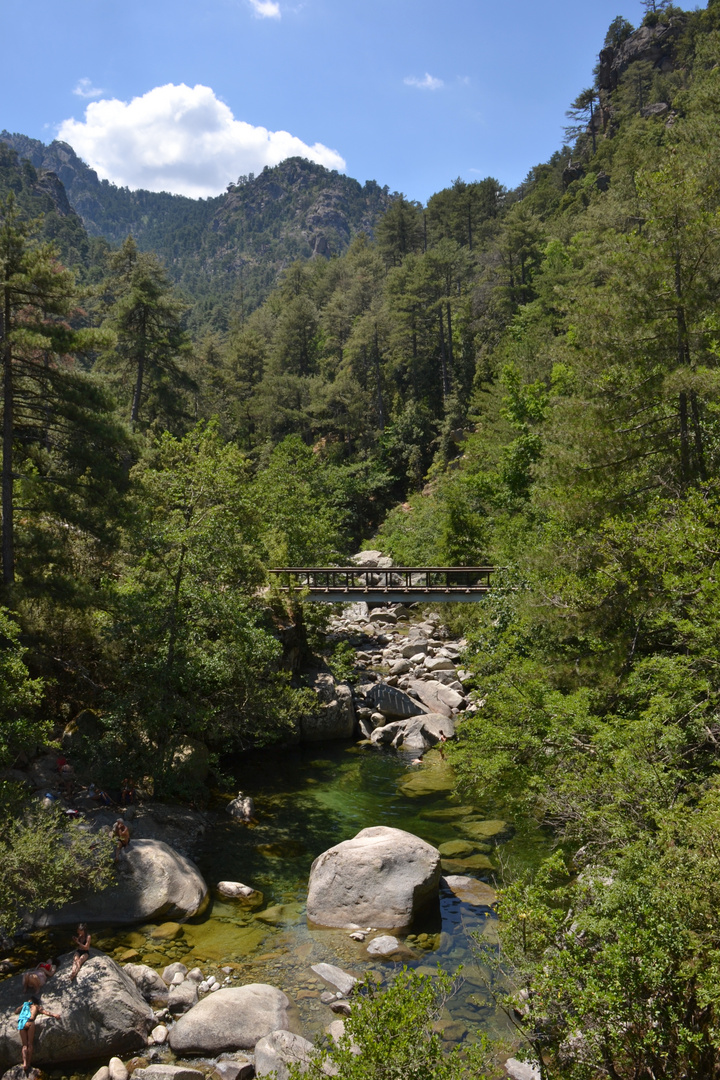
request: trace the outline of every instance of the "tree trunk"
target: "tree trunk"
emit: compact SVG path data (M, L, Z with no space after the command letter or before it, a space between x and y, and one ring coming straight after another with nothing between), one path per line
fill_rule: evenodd
M681 473L683 482L688 482L690 478L690 460L689 443L688 420L688 401L686 391L681 391L679 398L680 440L681 464Z
M695 454L697 465L697 473L700 479L706 479L707 474L704 457L704 447L700 414L699 404L696 392L693 390L690 394L690 400L694 439Z
M146 357L146 314L144 311L142 321L142 335L141 339L142 343L138 360L136 381L131 409L130 420L131 427L134 427L138 419L143 387L144 372Z
M139 418L139 411L143 385L144 371L144 356L141 356L138 361L137 375L132 404L130 418L130 424L133 428Z
M438 311L439 319L440 343L440 352L442 379L443 399L447 398L449 391L449 384L447 360L444 333L444 318L441 306Z
M381 432L385 429L384 403L382 391L382 384L380 362L377 326L374 327L374 341L373 356L377 395L378 422Z
M448 357L449 376L451 379L454 366L454 361L452 337L452 327L451 306L449 300L446 307L447 311L448 335L448 349L447 347Z
M169 674L174 666L175 654L178 632L178 614L180 591L183 576L186 546L182 544L179 558L178 567L175 575L173 591L173 597L170 615L170 632L166 662L166 670Z
M2 346L3 386L3 439L2 462L2 547L3 584L7 588L14 584L14 533L13 510L13 446L14 424L14 393L12 363L12 352L8 337L10 322L10 308L9 297L5 289L3 308L0 318L0 342Z

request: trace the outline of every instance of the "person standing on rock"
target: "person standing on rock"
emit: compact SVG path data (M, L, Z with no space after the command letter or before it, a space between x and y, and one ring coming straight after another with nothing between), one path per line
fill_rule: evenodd
M27 1074L30 1070L34 1046L35 1023L38 1016L43 1015L57 1019L61 1018L59 1014L55 1014L43 1009L39 1000L36 996L32 996L24 1002L19 1011L18 1030L20 1034L22 1051L22 1066Z
M130 842L130 833L126 824L122 818L118 818L112 830L112 835L118 842L115 852L114 858L116 862L121 852L127 848Z
M79 923L77 933L73 940L78 946L74 955L72 968L70 976L70 981L75 981L80 969L89 957L89 951L91 943L91 936L88 932L86 923Z

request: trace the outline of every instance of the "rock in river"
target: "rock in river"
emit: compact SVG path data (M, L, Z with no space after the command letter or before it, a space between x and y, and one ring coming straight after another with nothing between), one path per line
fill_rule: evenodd
M131 963L124 965L123 971L133 980L141 995L149 1004L166 1005L168 1000L168 987L159 974L149 965Z
M76 982L69 982L73 954L63 956L59 969L43 990L42 1005L50 1012L61 1014L59 1020L43 1017L36 1024L34 1061L39 1065L55 1065L59 1063L128 1054L146 1046L148 1032L156 1023L153 1012L130 977L109 958L92 950L90 959L82 966ZM22 987L22 975L0 982L0 1073L21 1059L21 1047L17 1024L17 1008L26 996Z
M459 709L464 701L464 697L456 691L438 681L433 680L427 681L411 680L409 686L412 693L416 695L428 711L441 714L450 717L454 710Z
M253 1048L260 1039L276 1030L299 1030L296 1012L289 998L281 990L266 984L249 984L241 987L223 989L202 1000L179 1019L170 1031L169 1044L175 1054L182 1055L189 1053L214 1055L221 1052Z
M314 1049L313 1044L306 1039L289 1031L277 1030L259 1040L255 1048L255 1072L257 1077L271 1075L278 1080L288 1080L290 1066L297 1064L307 1066Z
M355 838L336 845L319 856L312 864L307 905L308 922L318 926L356 928L360 925L402 930L410 926L417 913L437 898L440 875L440 857L437 850L419 838L403 830L381 826L362 830Z
M400 943L394 936L388 935L382 935L373 939L367 946L367 951L370 956L388 957L396 953L401 949Z
M334 965L326 963L319 963L311 966L311 970L327 983L346 996L351 993L358 981L355 977L346 972Z
M384 716L389 717L411 717L428 711L423 706L400 690L383 682L378 682L372 686L365 696L368 703Z
M442 880L443 886L461 901L470 904L489 907L497 902L497 892L489 885L470 877L462 875L447 875Z
M35 917L34 925L41 927L73 924L79 922L114 924L131 924L163 919L184 920L203 912L208 902L208 888L195 864L161 841L145 839L132 841L117 863L117 882L98 893L87 893L78 900L55 911L44 912Z

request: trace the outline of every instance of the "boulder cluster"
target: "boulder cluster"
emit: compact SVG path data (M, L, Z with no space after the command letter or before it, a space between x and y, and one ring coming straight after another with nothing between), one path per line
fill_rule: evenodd
M327 672L316 672L311 681L318 697L318 708L301 721L299 736L302 740L364 738L378 744L420 753L437 743L454 736L457 719L464 713L473 711L482 706L471 699L467 688L472 675L459 662L466 643L463 639L452 639L436 613L423 620L410 622L411 610L404 605L394 604L370 609L365 602L351 605L330 621L329 640L334 643L346 642L355 648L355 668L361 673L354 687L336 680ZM360 552L353 560L360 565L387 568L392 562L377 551Z

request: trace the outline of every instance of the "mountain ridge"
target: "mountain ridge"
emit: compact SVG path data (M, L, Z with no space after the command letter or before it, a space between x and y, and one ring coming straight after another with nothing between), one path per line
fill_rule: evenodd
M372 237L375 225L393 199L388 189L371 180L362 185L356 180L301 158L290 158L256 176L242 177L221 195L205 199L117 187L97 175L67 143L56 140L49 145L19 133L1 131L0 139L44 176L55 175L67 194L68 206L80 217L88 234L118 245L131 233L141 250L154 251L163 259L173 280L192 296L193 300L217 308L213 321L220 327L226 322L228 304L240 293L247 311L262 302L285 268L295 259L339 255L346 250L354 236L363 232Z

